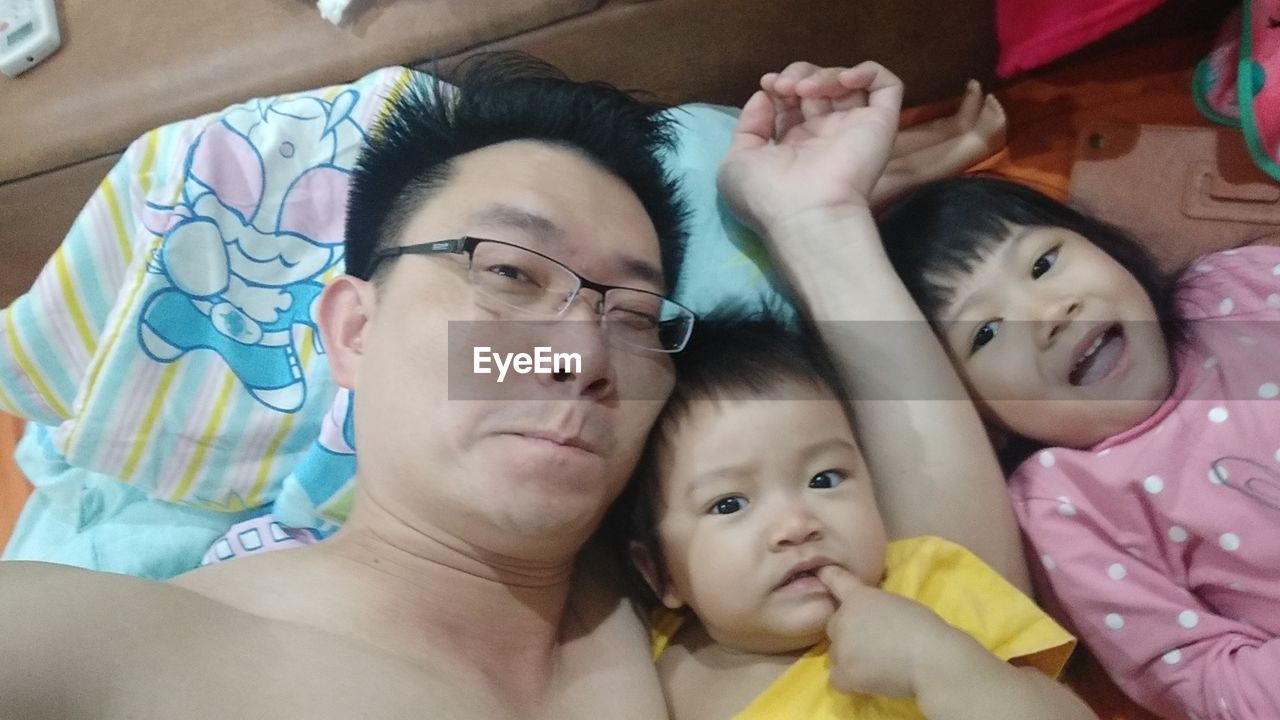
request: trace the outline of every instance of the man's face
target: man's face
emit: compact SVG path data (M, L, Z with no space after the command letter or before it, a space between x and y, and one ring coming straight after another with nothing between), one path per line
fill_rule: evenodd
M547 374L506 375L503 399L450 399L448 362L472 362L471 344L510 345L513 326L499 318L474 302L465 255L406 255L384 269L377 288L364 287L362 295L373 298L354 382L360 479L369 498L414 528L434 528L470 547L508 557L546 558L548 553L573 554L593 529L630 476L648 431L675 381L669 355L628 349L606 341L593 309L600 296L586 289L558 322L521 323L513 331L537 344L581 355L581 372L567 379ZM397 244L404 245L468 236L499 240L539 251L596 282L663 292L658 237L642 205L625 183L572 151L527 140L491 146L457 158L452 178L412 216ZM469 347L459 348L458 333L464 331Z
M818 567L835 564L849 570L867 585L876 585L882 576L887 539L868 471L840 402L831 394L806 383L783 381L776 398L711 400L694 403L687 417L679 421L659 459L658 535L666 562L662 602L672 609L688 604L713 640L737 650L767 653L793 652L821 641L836 602L815 574Z
M1152 301L1137 280L1120 264L1080 234L1055 227L1013 227L1009 239L977 265L974 272L958 284L956 295L942 316L945 339L960 372L987 418L1000 428L1052 445L1087 447L1140 423L1168 396L1172 382L1169 354Z

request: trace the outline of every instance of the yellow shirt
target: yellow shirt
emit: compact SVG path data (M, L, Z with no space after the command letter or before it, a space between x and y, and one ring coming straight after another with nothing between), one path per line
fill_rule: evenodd
M1037 605L969 551L940 537L926 536L891 542L886 551L886 575L879 588L920 602L938 614L943 620L975 638L1000 659L1037 668L1054 678L1058 676L1074 648L1076 640L1046 614ZM806 720L863 720L924 718L913 700L836 692L829 684L829 663L825 641L811 649L740 713L734 720L768 720L802 718ZM685 615L663 611L655 620L651 633L653 656L656 661L677 631Z

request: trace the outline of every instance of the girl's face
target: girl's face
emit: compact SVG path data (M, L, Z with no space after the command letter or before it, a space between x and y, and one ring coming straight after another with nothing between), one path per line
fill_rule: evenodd
M840 403L828 393L803 383L784 381L773 399L721 400L695 403L670 436L674 438L660 458L659 537L667 564L662 602L672 610L688 604L712 639L723 646L741 651L775 654L802 650L825 638L825 624L837 605L814 571L829 563L846 568L870 586L878 583L883 572L886 534L873 493L871 479Z
M937 318L946 345L985 418L1002 429L1049 445L1085 448L1128 429L1150 416L1172 391L1171 357L1152 302L1142 286L1123 266L1078 233L1058 227L1010 227L1009 238L978 262L971 274L956 281L953 297Z

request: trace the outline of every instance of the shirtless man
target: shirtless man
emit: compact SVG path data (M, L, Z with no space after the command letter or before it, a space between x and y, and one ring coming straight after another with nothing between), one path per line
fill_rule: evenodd
M325 289L318 315L335 380L356 391L359 494L347 525L326 543L197 570L165 584L38 563L0 564L0 718L661 718L666 711L640 623L613 591L607 567L578 557L634 466L649 427L673 383L669 352L680 338L679 322L650 338L610 316L610 297L668 293L679 266L679 212L653 154L663 139L652 109L609 90L531 77L518 63L500 61L474 66L447 112L429 102L408 102L361 162L348 215L348 275ZM879 244L848 240L875 235L866 199L885 164L896 124L902 84L869 63L845 74L798 64L771 78L746 106L721 181L729 200L770 239L812 316L819 321L883 317L886 309L851 307L848 282L884 282L857 264ZM966 545L1024 588L1025 574L1003 484L976 414L968 403L862 403L856 420L877 426L883 453L868 452L877 474L903 479L884 499L892 535L936 532ZM452 400L443 357L452 321L516 317L493 300L526 310L543 306L505 294L493 283L530 279L514 261L492 261L475 242L439 243L468 236L497 240L543 254L586 288L551 284L566 303L558 318L593 322L541 322L548 344L582 355L577 372L527 376L518 402ZM868 323L826 323L823 333L846 380L876 390L889 380L933 383L922 397L963 397L940 345L905 362L886 363L899 339L868 331ZM946 440L923 446L914 440L932 422L947 425ZM922 320L905 294L889 319ZM679 320L678 309L666 305L664 319Z
M546 345L582 356L577 374L508 376L518 401L451 400L445 357L451 322L523 317L492 282L520 283L523 267L500 245L497 266L484 248L441 254L375 255L376 250L474 236L535 249L596 283L668 294L683 243L678 202L654 153L664 144L659 110L616 92L555 79L547 70L501 56L472 66L450 111L431 101L430 89L407 92L376 150L363 154L354 178L347 228L349 273L326 287L317 313L335 381L355 390L359 492L347 525L326 543L199 569L163 584L39 563L0 564L0 718L662 718L665 708L640 622L616 597L570 581L576 558L628 478L653 419L674 382L669 353L626 348L599 321L600 291L586 288L558 317L581 322L541 323Z

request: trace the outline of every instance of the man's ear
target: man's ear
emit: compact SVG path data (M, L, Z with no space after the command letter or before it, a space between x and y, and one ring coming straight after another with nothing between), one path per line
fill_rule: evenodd
M319 298L316 311L318 326L333 378L339 386L352 390L356 389L359 365L364 351L365 335L375 307L375 292L372 283L347 275L339 275L327 285Z
M660 570L648 548L638 541L630 541L629 546L629 553L632 562L651 590L660 600L664 606L671 610L676 610L684 606L685 602Z

